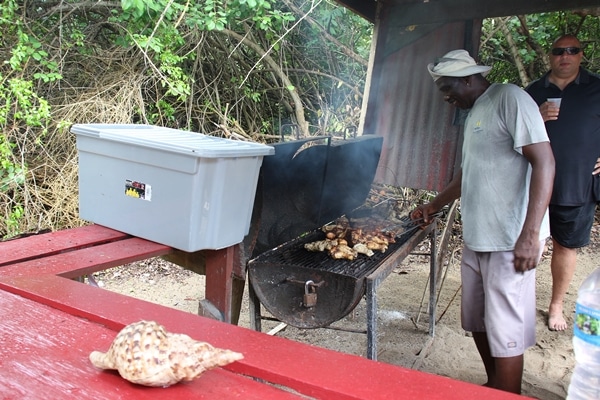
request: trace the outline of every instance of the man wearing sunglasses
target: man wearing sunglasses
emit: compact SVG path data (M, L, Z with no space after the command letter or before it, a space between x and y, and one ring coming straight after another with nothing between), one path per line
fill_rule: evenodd
M596 208L596 202L600 201L600 148L600 79L580 66L583 56L582 45L574 35L563 35L554 42L549 55L551 70L528 86L526 90L534 99L538 105L546 127L555 158L556 168L553 192L549 208L550 214L550 225L553 247L551 263L551 271L553 284L548 316L548 326L549 330L564 331L568 326L563 314L563 302L575 270L577 249L588 245ZM549 98L560 98L559 107L548 101Z

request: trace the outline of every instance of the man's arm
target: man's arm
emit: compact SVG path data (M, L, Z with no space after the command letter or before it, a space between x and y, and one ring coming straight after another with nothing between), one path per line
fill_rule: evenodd
M555 162L551 147L549 142L542 142L522 147L523 154L527 159L532 167L531 181L529 193L529 200L526 217L521 233L516 243L514 252L515 258L515 271L522 272L535 268L538 262L540 241L539 236L541 223L546 212L551 197L555 170Z

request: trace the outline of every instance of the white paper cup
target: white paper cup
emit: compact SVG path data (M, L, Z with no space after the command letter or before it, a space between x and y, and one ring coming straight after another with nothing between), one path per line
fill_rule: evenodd
M561 98L548 98L547 101L552 103L556 106L554 107L560 108L561 102Z

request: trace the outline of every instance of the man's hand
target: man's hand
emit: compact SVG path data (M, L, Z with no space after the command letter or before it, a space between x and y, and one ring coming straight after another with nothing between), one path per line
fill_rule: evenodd
M535 239L531 240L519 238L515 244L514 255L514 265L515 271L523 273L529 270L531 270L537 267L539 261L540 249L540 241Z
M546 101L539 108L541 114L544 122L558 119L559 111L559 107L557 107L554 103Z
M419 220L419 224L423 227L429 225L432 221L431 215L435 214L439 210L432 206L430 202L419 206L410 213L410 218L413 220Z

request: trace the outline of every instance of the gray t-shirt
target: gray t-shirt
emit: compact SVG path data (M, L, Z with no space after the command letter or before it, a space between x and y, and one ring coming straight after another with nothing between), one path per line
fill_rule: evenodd
M522 146L549 141L542 118L537 105L525 91L512 84L492 84L476 101L465 122L462 169L461 205L465 245L473 251L508 251L513 250L525 220L528 203L531 172L531 166L522 153ZM540 240L549 237L548 213L547 212L540 228Z

